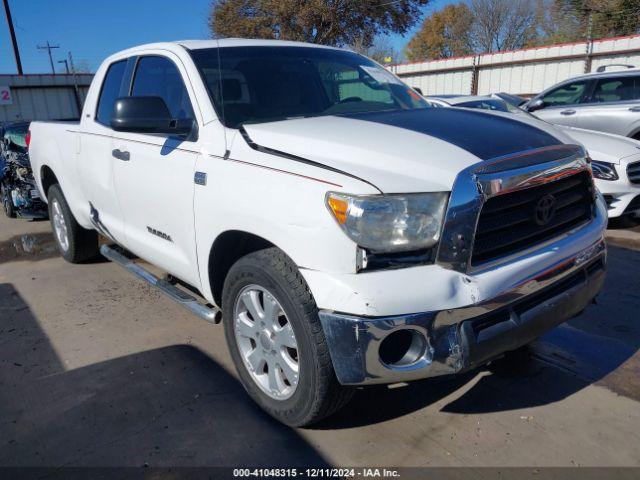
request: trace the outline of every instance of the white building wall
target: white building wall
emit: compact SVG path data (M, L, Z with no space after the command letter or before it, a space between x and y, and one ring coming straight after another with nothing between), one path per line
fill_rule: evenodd
M488 54L471 57L464 57L432 61L403 64L388 67L410 85L421 88L425 95L452 94L468 94L472 93L474 62L476 66L477 78L477 93L481 95L496 92L504 92L523 95L533 95L563 80L585 73L585 68L588 45L584 42L579 42ZM591 71L595 71L599 66L619 63L640 67L640 35L598 40L591 45Z
M0 75L0 86L9 86L11 93L12 103L7 105L0 105L0 122L23 120L53 120L78 119L81 113L78 108L75 91L75 83L77 81L80 105L83 105L93 75L85 74L79 74L75 80L72 75Z
M478 94L482 95L495 92L503 92L530 95L537 93L565 79L584 73L584 60L559 60L557 61L542 61L533 63L505 66L498 66L480 69L478 73Z
M413 77L403 78L411 87L419 87L425 95L449 94L466 93L470 93L471 89L472 71L461 71L459 72L452 72L436 73L429 75L421 75Z

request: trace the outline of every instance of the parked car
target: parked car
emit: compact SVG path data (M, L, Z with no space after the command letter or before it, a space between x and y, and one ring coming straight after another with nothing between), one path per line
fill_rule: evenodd
M524 108L538 117L551 123L611 133L633 138L640 139L640 69L633 68L620 71L603 71L579 76L562 82L544 91L524 104Z
M511 94L503 92L499 92L491 95L493 97L501 99L508 104L522 109L524 105L528 100L527 98L519 96L520 95Z
M575 141L585 147L591 158L591 164L596 185L603 194L608 206L608 218L628 217L640 217L640 141L617 135L565 126L557 125L555 127L561 130ZM488 96L428 97L432 101L436 100L443 105L467 108L477 108L499 112L513 113L522 116L526 116L535 119L532 115L503 99L507 99L515 103L519 103L517 97L513 98L504 94L495 94Z
M3 124L0 134L0 196L5 214L11 218L16 216L29 219L46 218L47 214L47 206L41 199L34 180L27 150L27 139L29 122Z
M606 204L595 187L584 149L550 125L463 109L431 108L419 94L373 61L350 51L295 42L229 39L145 45L118 53L105 60L93 79L79 123L33 122L30 152L39 189L48 202L55 238L63 257L72 263L86 260L98 254L98 231L113 242L99 251L204 319L215 322L222 318L231 355L247 393L266 411L288 425L307 425L328 416L349 401L354 386L403 382L466 371L527 343L586 308L601 289L605 275ZM159 278L130 259L122 248L169 273L169 278Z

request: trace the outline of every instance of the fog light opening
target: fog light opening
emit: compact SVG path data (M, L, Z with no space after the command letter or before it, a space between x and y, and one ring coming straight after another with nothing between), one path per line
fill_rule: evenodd
M421 359L425 354L427 346L427 341L422 333L413 329L402 329L391 333L385 337L380 345L379 354L381 362L387 366L392 367L399 367L412 365Z

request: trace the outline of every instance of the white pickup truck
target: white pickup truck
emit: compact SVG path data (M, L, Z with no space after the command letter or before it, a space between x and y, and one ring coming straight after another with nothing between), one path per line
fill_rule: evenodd
M54 233L62 255L70 262L83 262L102 252L208 321L223 321L230 352L246 391L269 413L288 425L308 425L332 413L348 401L356 385L403 382L472 369L525 344L588 307L604 283L606 204L594 187L589 160L584 149L545 123L458 109L430 108L423 98L376 63L349 51L299 43L231 39L151 44L123 51L108 58L97 71L78 124L35 122L31 125L30 155L40 193L48 201ZM162 279L145 270L133 257L139 257L167 272ZM98 233L109 240L99 251Z

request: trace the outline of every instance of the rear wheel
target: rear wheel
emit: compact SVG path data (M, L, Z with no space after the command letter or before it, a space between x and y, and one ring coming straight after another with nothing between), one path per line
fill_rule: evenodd
M3 183L0 186L0 196L2 200L3 208L6 216L10 218L16 218L16 213L10 195L9 191Z
M64 259L71 263L78 263L92 259L97 257L99 253L98 242L98 234L94 231L85 229L78 224L69 207L60 187L57 184L50 187L48 193L49 215L55 240L59 250Z
M223 295L225 333L230 352L243 385L251 397L266 411L280 421L291 426L302 426L312 424L334 413L349 401L354 389L340 385L335 375L315 302L303 278L291 260L278 248L270 248L246 255L232 267L225 281Z

